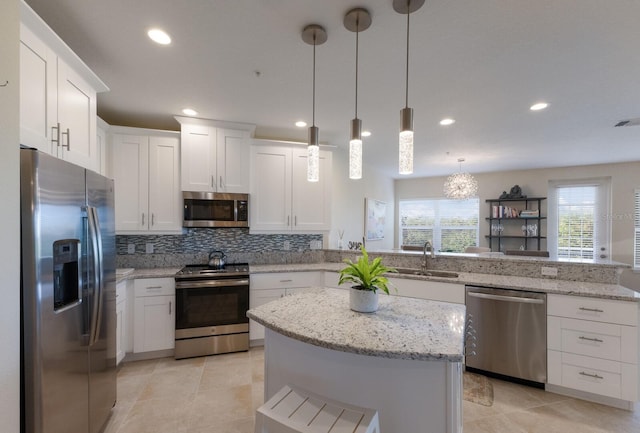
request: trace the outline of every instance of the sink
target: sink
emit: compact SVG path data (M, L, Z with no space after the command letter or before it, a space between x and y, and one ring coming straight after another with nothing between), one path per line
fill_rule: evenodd
M411 268L396 268L399 274L415 275L424 276L438 277L449 278L456 278L460 275L456 272L450 271L428 270L426 272L419 269Z

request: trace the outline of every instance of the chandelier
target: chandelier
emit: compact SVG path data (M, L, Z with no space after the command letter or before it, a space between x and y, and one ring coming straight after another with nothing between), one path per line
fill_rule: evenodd
M454 199L468 199L477 195L478 188L478 184L474 177L470 174L462 171L461 164L466 160L463 158L459 158L458 161L460 165L460 171L449 176L444 185L444 193L446 197Z

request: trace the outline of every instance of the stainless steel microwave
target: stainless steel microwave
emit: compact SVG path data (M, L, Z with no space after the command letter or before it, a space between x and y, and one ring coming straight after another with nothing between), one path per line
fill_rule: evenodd
M248 194L230 193L188 192L183 192L183 227L249 227L248 216Z

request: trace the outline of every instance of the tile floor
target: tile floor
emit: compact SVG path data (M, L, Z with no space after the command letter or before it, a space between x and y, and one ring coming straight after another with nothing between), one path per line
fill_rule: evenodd
M118 374L118 402L104 433L253 433L253 414L263 401L263 367L264 357L262 348L254 348L248 352L197 358L177 361L171 358L123 363ZM494 405L488 407L464 401L464 433L518 433L522 432L567 433L640 433L640 409L630 412L566 397L536 389L492 379L494 391ZM389 433L421 433L417 432L384 432Z

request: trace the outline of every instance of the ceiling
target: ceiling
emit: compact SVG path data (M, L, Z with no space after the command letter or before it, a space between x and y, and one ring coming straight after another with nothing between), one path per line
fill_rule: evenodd
M355 34L344 28L343 17L353 7L366 7L372 15L372 27L359 34L359 81L358 116L372 135L364 140L364 162L398 179L398 115L405 102L406 16L394 12L391 0L240 0L27 0L27 2L112 90L98 96L98 115L110 124L176 130L180 127L173 117L186 107L197 109L198 117L256 124L256 137L306 141L307 130L294 127L295 120L311 122L313 48L302 41L301 32L306 24L318 23L327 29L328 41L316 49L316 119L321 142L345 149L348 145L350 120L355 116ZM461 168L472 173L640 160L640 126L613 128L617 121L640 117L640 24L640 2L633 0L568 0L502 1L429 0L410 17L409 106L414 109L415 160L413 177L444 175L459 170L458 157L467 159ZM173 40L170 46L157 46L146 37L147 29L158 26L168 32ZM546 111L532 112L528 107L539 100L550 104ZM445 128L438 123L444 117L453 117L457 122Z

